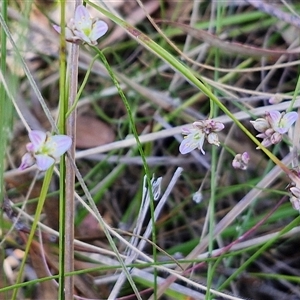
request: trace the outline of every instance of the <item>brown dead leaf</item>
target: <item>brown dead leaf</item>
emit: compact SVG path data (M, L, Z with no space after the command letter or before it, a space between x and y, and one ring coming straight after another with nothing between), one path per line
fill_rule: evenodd
M77 228L77 232L76 233L80 239L88 239L99 238L97 239L104 237L104 235L103 231L100 226L99 223L92 214L88 213L81 223ZM100 211L100 212L107 224L112 225L113 224L112 217L109 211L105 211L105 212Z
M115 134L111 127L105 123L93 117L86 115L80 115L77 117L76 140L76 147L78 148L85 149L94 147L110 143L115 140Z

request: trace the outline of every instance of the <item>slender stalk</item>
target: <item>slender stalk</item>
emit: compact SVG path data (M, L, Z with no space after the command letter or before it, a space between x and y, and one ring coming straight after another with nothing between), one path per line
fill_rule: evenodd
M65 213L66 209L65 196L65 165L64 154L60 161L60 180L59 185L60 189L59 196L59 257L59 284L58 299L72 299L65 297L65 258L66 254L65 247ZM60 67L59 74L60 72L59 89L59 132L64 134L65 130L65 116L67 100L66 70L66 52L65 29L65 0L61 0L61 14L60 18L61 20L60 51L59 55L60 59Z
M9 129L10 113L12 104L7 97L5 90L3 83L0 86L0 207L2 207L2 203L4 198L4 179L5 163L4 165L6 149L7 141L7 136L9 132L8 127ZM1 55L0 66L2 74L6 74L6 43L7 41L5 32L3 28L1 28ZM8 284L3 267L4 263L5 253L3 248L1 246L0 253L0 282L0 288ZM7 0L2 1L2 10L3 18L6 23L7 19ZM1 210L0 221L0 228L4 228L3 221L3 214ZM0 298L8 299L8 293L2 292L4 293L0 293ZM3 230L1 231L0 237L2 241Z
M65 260L65 272L70 272L74 271L74 227L75 205L74 201L75 197L75 171L72 165L72 161L75 161L75 142L73 142L68 154L66 162L66 189L65 193L66 207L69 208L65 210L65 249L66 253ZM68 108L73 107L76 101L78 82L78 66L79 46L72 43L70 53L69 67L70 73ZM67 135L71 137L73 141L75 141L76 129L76 110L74 108L67 119L66 128ZM74 280L74 276L67 276L65 279L65 299L73 300ZM79 5L81 1L76 1L75 8Z

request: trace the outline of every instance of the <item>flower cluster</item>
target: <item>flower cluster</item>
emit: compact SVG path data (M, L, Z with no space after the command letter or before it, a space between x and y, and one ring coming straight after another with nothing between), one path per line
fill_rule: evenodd
M71 147L72 141L70 137L65 135L55 135L53 136L37 130L32 130L29 134L29 138L31 142L26 145L27 153L22 157L21 164L19 168L21 171L35 164L35 162L39 170L44 171L48 169L55 163L56 159L62 155Z
M249 163L250 158L249 154L246 152L242 153L244 154L237 154L232 162L232 166L236 169L246 170L248 166L248 161Z
M96 19L91 18L88 11L86 7L80 4L76 9L74 18L70 19L65 29L66 39L67 41L78 44L82 43L86 43L90 45L97 45L97 40L101 37L106 33L108 29L108 25L103 21ZM61 27L57 26L58 25L53 25L54 29L59 33L61 33Z
M278 111L271 111L265 113L265 118L259 118L254 121L250 121L256 130L261 133L256 136L263 139L261 144L265 147L269 147L270 145L279 143L282 139L284 133L285 134L297 119L299 115L295 112L281 113Z
M217 122L211 119L206 120L198 121L193 123L191 128L185 128L187 127L182 128L182 133L185 137L181 143L179 149L180 153L186 154L197 148L204 154L203 146L205 139L211 144L219 146L219 142L217 132L221 131L224 127L224 124L220 122Z

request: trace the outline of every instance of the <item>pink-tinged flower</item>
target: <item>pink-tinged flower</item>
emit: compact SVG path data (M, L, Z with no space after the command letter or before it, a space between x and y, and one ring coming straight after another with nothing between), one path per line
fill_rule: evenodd
M259 118L254 121L250 121L256 130L260 132L256 137L263 138L262 145L267 147L273 144L278 144L282 140L283 134L287 133L291 126L294 124L298 117L297 112L281 113L278 111L271 111L265 113L265 118Z
M108 29L108 25L103 21L96 19L91 18L88 11L86 7L80 4L76 9L75 13L75 17L70 20L67 25L65 33L67 41L78 44L82 42L92 45L97 45L97 40L101 37L106 33ZM61 28L56 25L52 25L57 32L61 33Z
M206 154L205 153L202 147L203 147L205 137L204 133L194 128L183 128L182 131L182 135L186 135L181 143L179 147L179 150L181 154L186 154L192 151L197 148L204 154Z
M224 129L224 123L213 121L215 120L207 119L209 120L198 121L194 122L191 128L184 127L181 134L186 135L180 145L179 150L181 154L186 154L192 151L197 148L204 154L206 153L203 149L204 140L206 139L211 144L219 146L219 142L218 137L216 133Z
M248 166L248 161L249 163L250 158L249 154L246 152L242 153L244 154L237 154L233 160L232 162L232 166L236 169L246 170Z
M283 134L287 132L292 125L294 124L298 117L298 114L295 112L281 113L277 111L269 111L271 112L266 112L266 118L269 122L274 131L280 133L278 134Z
M29 134L29 138L31 142L26 145L27 152L22 158L20 168L18 169L23 170L35 164L36 164L39 170L44 171L51 167L59 157L65 153L70 147L72 143L71 138L65 135L56 135L52 136L41 131L36 130L32 130Z

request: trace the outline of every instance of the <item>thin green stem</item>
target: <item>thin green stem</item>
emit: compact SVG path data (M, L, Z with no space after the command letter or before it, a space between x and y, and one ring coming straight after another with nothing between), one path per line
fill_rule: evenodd
M16 283L17 284L21 281L26 262L32 241L36 231L37 226L47 195L48 188L49 188L52 177L54 166L53 166L46 172L41 191L37 207L35 213L34 220L32 224L30 233L28 237L28 239L25 250L24 257L21 264L19 269L17 278ZM15 288L12 297L12 299L16 299L18 290L19 289Z
M79 89L74 102L69 109L66 115L66 117L67 119L70 115L75 109L77 105L83 90L85 87L90 74L93 66L95 62L99 57L99 54L97 54L93 59L90 64L86 73L83 81Z
M122 99L128 114L129 120L133 134L136 140L138 149L140 153L143 163L144 170L147 178L147 182L149 189L151 202L150 200L150 208L152 223L153 231L152 229L153 252L153 258L155 262L157 259L157 250L154 245L156 242L156 236L154 216L154 200L151 182L151 177L149 168L147 163L142 145L139 139L139 136L136 129L134 120L129 103L119 84L119 83L105 56L97 47L93 47L98 54L107 70L112 80L118 91L121 98Z
M2 203L4 198L4 181L5 163L5 159L7 142L11 120L12 104L7 97L4 85L0 82L0 207L2 207ZM1 27L0 35L1 37L1 53L0 62L1 74L7 74L6 64L7 44L7 39L6 34L3 28ZM1 273L0 278L3 282L2 285L7 284L6 279L3 262L5 257L5 251L3 247L0 247L0 265L1 263L0 271ZM7 22L7 9L8 1L4 0L2 3L2 14L4 22ZM4 228L3 212L1 209L0 218L0 229ZM8 297L8 294L4 293L2 294L1 292L0 297ZM2 229L0 235L1 241L4 233Z
M61 300L65 299L65 283L64 285L65 277L65 215L66 211L65 194L65 155L62 155L60 162L60 179L59 183L60 187L59 192L59 254L59 283L58 298ZM59 61L60 65L59 70L60 77L59 78L59 121L58 128L60 133L65 133L65 116L67 109L67 103L68 91L66 81L66 51L65 28L65 0L61 0L60 4L61 10L60 20L61 20L60 26L61 26Z
M0 203L2 203L4 196L4 177L3 175L5 170L3 169L4 164L6 149L8 132L7 129L8 121L7 119L8 113L7 109L9 105L7 105L8 99L7 100L5 89L2 83L0 85L0 128L1 132L0 137L0 191ZM1 49L0 66L2 75L7 73L6 66L6 55L7 51L6 46L7 41L6 34L2 26L1 29ZM2 1L2 13L4 21L7 22L7 0Z

